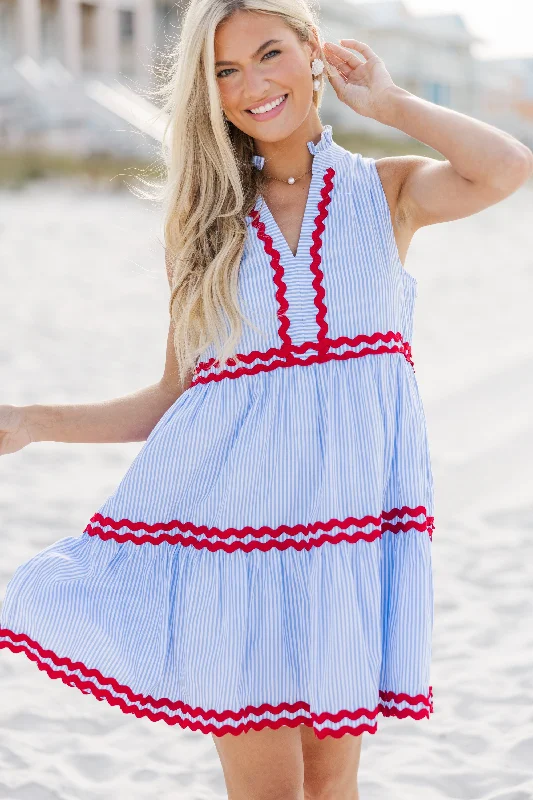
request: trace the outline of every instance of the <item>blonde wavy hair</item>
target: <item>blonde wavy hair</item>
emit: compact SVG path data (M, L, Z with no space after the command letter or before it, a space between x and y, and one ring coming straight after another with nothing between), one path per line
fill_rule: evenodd
M311 42L313 34L322 52L317 12L307 0L191 0L182 21L180 34L162 84L157 91L163 98L163 109L169 115L162 149L166 165L162 196L164 208L164 237L166 264L171 288L169 310L174 326L174 344L180 379L183 383L189 370L193 369L200 354L212 343L222 368L228 357L235 357L235 348L242 331L242 321L257 329L241 312L238 301L238 271L246 236L245 216L251 211L262 189L263 173L253 167L254 140L227 120L223 113L215 72L214 40L217 26L239 9L279 16L297 35L302 42ZM313 92L313 102L318 109L322 98L324 81L319 92Z

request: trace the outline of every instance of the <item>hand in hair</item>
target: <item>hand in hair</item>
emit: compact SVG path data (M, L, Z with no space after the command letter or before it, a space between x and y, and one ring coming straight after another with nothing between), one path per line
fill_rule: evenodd
M342 46L329 41L324 44L323 50L328 62L326 70L329 80L339 99L362 116L376 118L380 109L387 99L387 93L396 86L386 68L384 63L368 45L353 39L340 39L347 46ZM366 60L362 60L348 48L355 50L361 53Z

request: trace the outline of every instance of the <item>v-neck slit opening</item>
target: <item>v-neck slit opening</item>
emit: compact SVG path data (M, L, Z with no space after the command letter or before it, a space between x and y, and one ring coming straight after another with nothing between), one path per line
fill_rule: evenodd
M288 243L263 196L259 195L255 208L259 213L264 212L265 225L284 264L285 269L287 267L282 252L288 257L288 264L298 263L302 260L304 253L310 258L310 251L313 244L313 234L316 227L316 219L319 213L318 207L321 197L321 186L324 182L325 170L314 162L312 175L302 221L296 254L293 253Z

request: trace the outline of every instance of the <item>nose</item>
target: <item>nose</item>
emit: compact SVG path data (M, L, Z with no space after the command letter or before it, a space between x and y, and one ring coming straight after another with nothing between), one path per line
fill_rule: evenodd
M251 65L250 67L243 70L243 95L246 99L244 108L248 108L258 104L262 99L268 95L269 85L269 80L264 77L258 69Z

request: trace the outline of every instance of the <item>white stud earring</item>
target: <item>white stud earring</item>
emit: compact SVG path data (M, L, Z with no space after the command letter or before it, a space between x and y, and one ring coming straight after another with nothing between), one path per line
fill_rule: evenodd
M319 75L323 73L324 67L324 62L319 58L315 58L311 65L311 71L313 76ZM319 79L315 79L313 82L313 87L315 91L319 91L321 83Z

